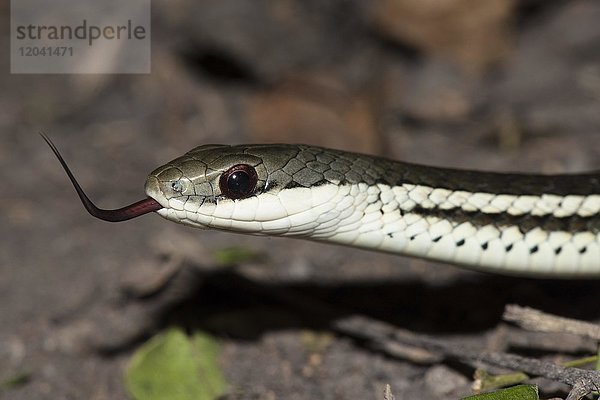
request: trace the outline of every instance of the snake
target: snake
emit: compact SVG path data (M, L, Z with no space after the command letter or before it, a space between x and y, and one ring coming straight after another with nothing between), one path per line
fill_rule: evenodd
M491 273L549 278L576 278L600 276L600 171L555 175L504 173L446 168L407 163L380 157L305 145L278 144L246 145L202 145L157 168L148 175L145 184L146 198L123 208L111 210L98 208L86 195L56 147L46 135L42 134L67 174L87 211L97 218L112 222L123 221L153 212L171 221L192 227L256 235L293 237L437 261Z

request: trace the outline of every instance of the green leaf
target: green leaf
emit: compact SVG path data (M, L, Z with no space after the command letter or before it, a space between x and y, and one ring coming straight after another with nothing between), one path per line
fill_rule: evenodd
M213 254L213 257L216 263L221 266L230 266L257 259L260 255L253 250L248 248L238 246L234 246L216 250Z
M463 398L462 400L539 400L537 386L533 385L521 385L493 392L476 395Z
M198 332L189 338L180 328L172 328L154 337L140 347L133 356L127 370L125 380L126 387L133 399L138 400L157 400L161 399L180 400L213 400L225 393L226 383L218 364L218 357L219 349L215 339L206 333Z
M28 383L31 379L32 373L29 371L23 371L19 372L10 378L0 383L0 389L11 389L19 387L24 385Z

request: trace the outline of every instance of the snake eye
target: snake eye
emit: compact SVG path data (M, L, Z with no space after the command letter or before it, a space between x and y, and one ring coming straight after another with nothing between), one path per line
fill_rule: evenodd
M252 166L245 164L239 164L232 167L221 175L219 182L221 193L225 196L231 199L241 199L249 196L254 192L258 178L256 171Z

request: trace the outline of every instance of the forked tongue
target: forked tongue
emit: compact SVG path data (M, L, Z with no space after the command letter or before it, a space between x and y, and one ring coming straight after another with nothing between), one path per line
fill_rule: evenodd
M55 145L45 133L39 133L50 147L58 159L72 183L82 203L89 214L104 221L115 222L125 221L163 208L157 201L151 198L147 198L121 208L112 210L98 208L87 196L77 181Z

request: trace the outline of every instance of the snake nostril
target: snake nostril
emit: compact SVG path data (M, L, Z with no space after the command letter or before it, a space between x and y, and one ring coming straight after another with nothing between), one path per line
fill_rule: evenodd
M178 181L171 182L171 187L174 191L182 193L184 189L182 182L178 180Z

